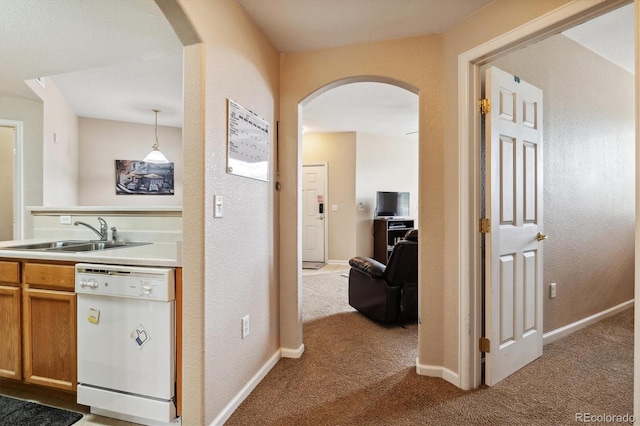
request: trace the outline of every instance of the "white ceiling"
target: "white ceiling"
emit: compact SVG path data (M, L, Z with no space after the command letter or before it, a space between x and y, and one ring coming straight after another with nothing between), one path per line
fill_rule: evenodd
M358 82L344 85L334 88L320 95L304 106L303 113L303 131L307 133L357 131L390 136L412 136L417 139L418 123L418 96L410 91L389 84L369 82Z
M285 53L315 50L368 42L443 32L451 26L490 4L494 0L319 0L237 0L251 18L266 35L278 51Z
M98 118L121 121L152 124L156 118L153 109L159 109L158 122L161 126L182 127L183 118L182 69L182 52L176 55L164 56L133 62L128 62L97 68L56 75L52 77L55 84L66 97L74 110L83 117Z
M65 85L63 91L78 115L146 123L154 123L153 107L163 110L158 119L159 124L182 127L182 46L170 25L153 0L108 1L86 0L45 1L40 0L0 0L0 96L38 99L23 81L52 75L55 83Z
M634 52L634 3L628 5L601 16L586 23L567 30L563 34L631 73L635 75Z
M182 122L182 47L175 34L153 0L103 1L72 0L56 1L28 0L0 0L0 95L37 99L22 81L50 75L80 116L146 123L153 123L152 109L160 108L159 124L180 127ZM237 0L280 52L307 51L364 42L440 32L489 4L491 0ZM305 126L311 131L362 131L387 132L390 128L401 134L417 131L417 96L402 89L379 83L359 83L339 87L321 95L305 106ZM630 6L569 31L566 35L626 68L623 61L633 64L633 10Z

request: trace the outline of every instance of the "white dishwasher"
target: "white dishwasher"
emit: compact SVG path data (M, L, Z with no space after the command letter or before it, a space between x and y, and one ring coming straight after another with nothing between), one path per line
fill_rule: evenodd
M91 406L91 413L148 425L169 424L180 424L180 419L176 417L175 392L176 380L175 315L175 274L173 269L119 266L80 263L76 265L75 290L77 294L77 360L78 372L77 403Z

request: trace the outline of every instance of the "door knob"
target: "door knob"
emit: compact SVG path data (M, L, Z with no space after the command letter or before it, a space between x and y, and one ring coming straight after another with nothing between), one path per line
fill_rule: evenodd
M323 220L325 218L321 216L317 218L320 220Z
M546 240L549 237L545 234L543 234L539 232L538 233L536 237L537 240L540 241Z

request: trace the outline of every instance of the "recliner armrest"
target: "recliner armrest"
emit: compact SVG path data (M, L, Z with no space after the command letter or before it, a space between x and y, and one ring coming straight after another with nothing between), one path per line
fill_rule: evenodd
M373 278L382 278L384 274L386 267L385 265L373 259L365 257L355 257L348 260L351 267Z

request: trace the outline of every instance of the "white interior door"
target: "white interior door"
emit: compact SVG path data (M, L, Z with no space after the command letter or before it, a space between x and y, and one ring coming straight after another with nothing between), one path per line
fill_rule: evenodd
M303 208L302 233L303 261L308 262L325 262L325 241L326 183L326 165L303 165Z
M493 67L487 70L485 92L491 103L490 113L486 117L486 217L490 218L490 232L486 235L485 296L485 334L490 340L490 348L485 357L485 383L493 385L542 355L543 338L542 281L543 240L542 175L542 91L514 76Z

